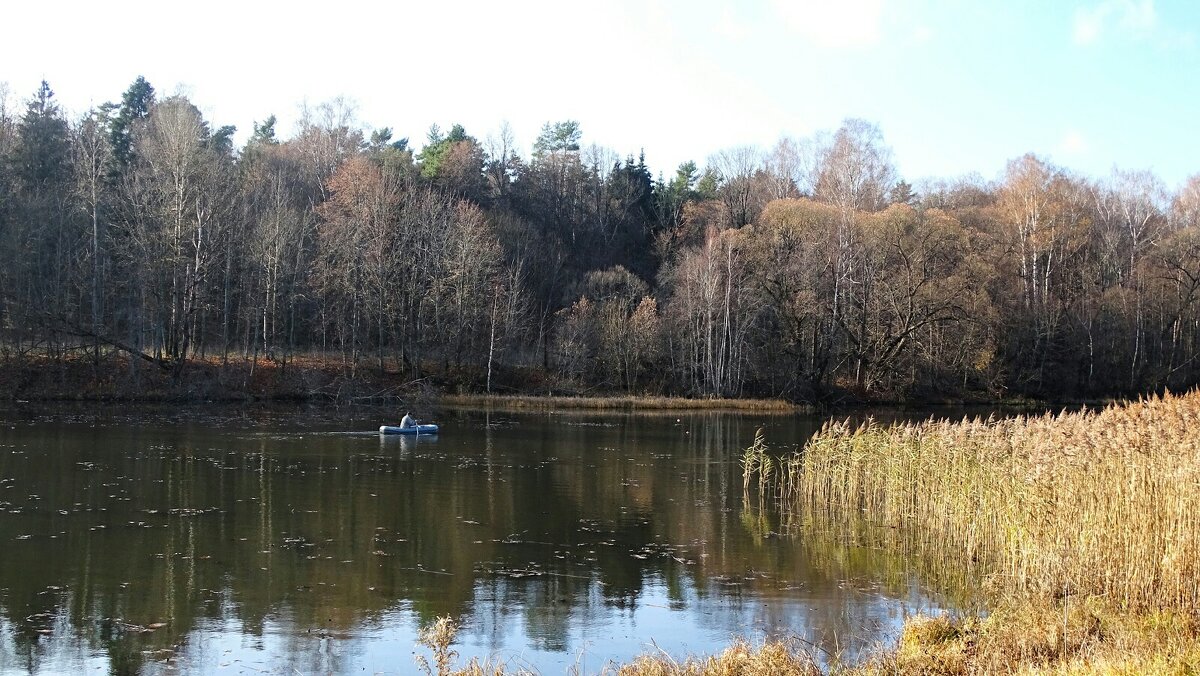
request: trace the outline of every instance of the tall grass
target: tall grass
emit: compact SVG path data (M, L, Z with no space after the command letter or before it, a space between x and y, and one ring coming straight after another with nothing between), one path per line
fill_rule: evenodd
M843 423L827 424L803 449L782 459L778 490L790 508L837 521L865 520L904 534L909 545L983 567L991 589L1009 595L1016 593L1051 599L1075 596L1101 597L1130 610L1178 609L1195 612L1200 603L1200 391L1185 395L1167 395L1106 409L1035 417L923 423L883 427L872 422L856 427Z

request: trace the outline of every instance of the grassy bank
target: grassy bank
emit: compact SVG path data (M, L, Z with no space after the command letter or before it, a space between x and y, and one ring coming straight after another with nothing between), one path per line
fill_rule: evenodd
M1138 617L1100 606L1081 605L1066 614L1050 606L1027 606L999 609L986 618L955 621L944 618L917 617L907 622L897 645L858 665L824 665L810 649L799 643L774 641L756 645L739 640L718 654L706 656L674 656L650 652L626 664L612 665L597 673L619 676L854 676L989 674L1132 674L1189 675L1200 671L1200 627L1193 616L1169 613ZM436 644L426 644L434 659L425 658L425 673L438 676L514 676L531 672L505 664L472 662L459 666L448 643L440 650ZM453 641L453 631L440 637ZM433 625L445 632L445 624Z
M854 676L990 674L1140 674L1185 675L1200 672L1200 624L1193 614L1170 612L1133 615L1096 598L1064 610L1053 605L1025 602L1000 605L985 618L915 617L907 621L896 645L884 648L863 663L851 665L831 664L802 642L772 641L755 645L740 639L719 653L706 656L672 656L661 653L647 653L626 664L613 664L597 673L618 676ZM472 661L459 666L452 646L458 627L450 618L442 618L425 629L421 642L431 655L418 655L418 663L427 674L439 676L513 676L530 672L510 664Z
M961 619L919 617L907 621L897 645L861 665L839 671L852 676L898 674L1190 674L1200 673L1200 624L1193 613L1174 611L1132 612L1102 599L1094 597L1069 604L1015 598L1000 602L987 617Z
M616 396L602 397L493 395L478 394L448 395L439 396L439 403L445 406L455 406L475 408L492 408L502 410L534 410L557 409L600 410L650 410L673 411L714 410L766 413L793 414L803 409L794 404L779 400L710 398L691 398L656 396Z

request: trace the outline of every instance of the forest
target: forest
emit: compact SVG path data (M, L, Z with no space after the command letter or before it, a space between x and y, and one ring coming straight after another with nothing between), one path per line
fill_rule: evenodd
M152 372L182 383L202 372L264 368L320 371L350 383L370 376L429 383L445 391L781 398L796 402L1102 397L1192 387L1200 378L1200 173L1174 190L1149 171L1115 169L1105 178L1079 175L1032 154L1017 156L994 180L971 176L911 184L899 176L880 128L859 118L805 138L782 137L772 148L736 147L666 171L650 169L644 158L586 144L577 121L547 122L526 155L506 124L480 140L459 125L431 128L421 147L360 123L344 99L306 106L290 138L280 138L273 115L256 124L244 145L235 147L235 128L204 119L197 105L182 95L162 96L141 76L118 99L69 119L46 82L25 101L0 95L0 372L57 364L132 384Z

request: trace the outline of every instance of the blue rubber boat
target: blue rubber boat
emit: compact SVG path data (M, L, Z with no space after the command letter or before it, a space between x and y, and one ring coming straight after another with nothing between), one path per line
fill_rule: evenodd
M413 427L385 426L380 426L379 431L382 434L396 434L419 435L433 435L438 433L439 426L435 424L424 424Z

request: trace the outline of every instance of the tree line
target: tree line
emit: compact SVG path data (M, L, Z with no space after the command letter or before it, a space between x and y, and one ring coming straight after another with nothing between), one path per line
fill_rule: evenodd
M8 363L38 360L79 363L128 360L133 378L141 363L186 378L188 364L320 363L352 378L366 369L477 391L634 392L714 396L777 396L805 402L850 396L928 399L972 395L1092 396L1191 386L1200 381L1200 174L1173 192L1151 172L1116 170L1102 179L1080 176L1031 154L1015 158L995 181L970 177L912 185L900 178L880 130L861 119L804 139L783 138L770 150L739 146L656 177L643 159L584 144L575 121L547 123L526 156L507 127L480 141L459 125L432 128L419 151L386 128L367 130L342 99L304 108L291 138L279 138L274 116L256 124L244 146L234 147L234 127L213 125L184 95L161 96L140 76L120 98L68 120L46 82L21 106L0 95L0 356Z

